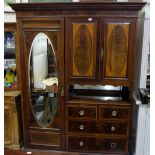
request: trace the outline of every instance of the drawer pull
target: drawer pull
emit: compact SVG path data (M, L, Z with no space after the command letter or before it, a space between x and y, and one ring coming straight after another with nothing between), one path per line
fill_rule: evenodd
M117 143L113 142L111 144L110 142L110 146L112 149L116 148L116 144Z
M84 142L82 141L80 141L79 144L80 147L84 146Z
M93 19L92 18L88 18L88 21L92 21Z
M79 127L80 130L84 130L84 125L82 123Z
M85 112L83 111L85 110L80 110L79 113L80 116L83 116Z
M113 110L115 111L112 111L112 116L115 116L113 117L117 116L117 111Z
M111 126L111 131L114 132L116 128L114 127L116 126Z

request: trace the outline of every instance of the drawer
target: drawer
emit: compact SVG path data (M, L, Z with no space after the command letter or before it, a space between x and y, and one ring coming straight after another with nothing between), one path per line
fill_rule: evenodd
M15 103L15 97L7 96L5 96L4 99L4 103Z
M79 121L69 120L68 123L68 133L77 133L98 134L115 135L128 136L128 131L129 127L128 126L128 122L109 122L93 121Z
M69 136L68 139L68 150L71 151L82 151L87 152L91 151L96 152L105 152L110 153L115 152L125 152L127 151L127 147L128 143L127 139L123 139L103 138L103 139L101 138L83 137Z
M114 120L121 119L129 119L130 117L130 107L100 107L99 110L99 119L102 120L109 119L107 120L112 119L116 119Z
M86 106L68 106L67 109L67 117L70 118L86 119L92 119L96 120L97 118L97 107L95 106L88 106L90 107Z

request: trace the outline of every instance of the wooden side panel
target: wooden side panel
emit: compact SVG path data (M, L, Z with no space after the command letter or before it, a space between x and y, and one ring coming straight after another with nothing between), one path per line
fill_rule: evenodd
M93 58L94 57L95 57L94 51L94 47L93 49L95 43L94 42L95 37L94 34L94 30L95 26L94 23L73 23L73 68L72 72L73 71L72 75L75 76L94 76L94 68L93 68L95 64Z
M5 90L4 99L4 146L5 148L14 149L20 149L21 143L22 145L23 138L22 123L21 106L21 99L20 92L18 91L10 91L6 92Z
M107 22L106 25L106 57L105 55L106 60L105 77L118 78L126 78L127 76L127 68L128 60L129 36L129 27L130 23L126 22L122 23L123 22Z

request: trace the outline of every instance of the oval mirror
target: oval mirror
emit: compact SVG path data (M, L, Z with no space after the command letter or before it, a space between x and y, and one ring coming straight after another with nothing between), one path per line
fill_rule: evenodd
M46 34L44 33L38 33L35 37L32 43L30 52L29 61L29 78L30 92L31 100L30 98L31 103L32 111L34 115L37 122L43 127L47 127L52 123L54 118L56 114L58 101L58 78L57 65L55 53L54 49L50 40Z

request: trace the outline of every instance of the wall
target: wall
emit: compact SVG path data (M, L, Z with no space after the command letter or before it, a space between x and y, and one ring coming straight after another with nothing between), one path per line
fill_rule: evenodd
M9 12L5 12L4 15L4 22L7 23L8 21L8 23L12 22L16 22L16 16L14 12L10 12L9 14ZM27 3L29 1L27 0L21 0L21 3Z
M137 36L138 34L137 43L137 47L136 64L136 69L134 83L134 89L137 90L139 88L146 88L147 71L148 65L148 55L149 51L150 35L150 5L149 1L145 7L144 7L142 11L143 13L139 20L138 25L139 30L138 31Z

